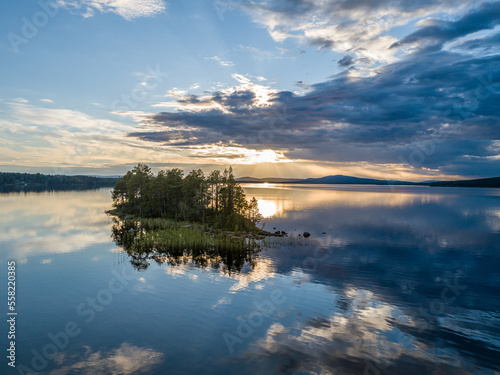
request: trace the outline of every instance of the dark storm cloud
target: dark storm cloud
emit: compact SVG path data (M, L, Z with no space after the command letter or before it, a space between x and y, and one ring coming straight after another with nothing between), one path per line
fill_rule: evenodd
M355 60L352 56L348 55L347 55L342 58L342 59L338 61L338 65L342 67L349 67L353 65L355 61Z
M457 47L471 50L474 49L481 49L492 50L496 48L500 47L500 32L491 36L480 38L469 40L462 43Z
M432 20L430 24L405 37L393 46L394 47L415 43L426 43L439 44L456 39L475 32L487 29L493 29L496 25L500 24L500 2L494 2L492 3L484 3L475 11L468 14L456 21Z
M409 55L399 62L378 68L374 76L354 78L348 74L341 74L331 80L310 86L307 94L299 96L287 91L275 93L269 106L258 106L254 89L215 92L208 98L201 99L194 96L180 100L179 103L212 105L208 110L190 110L186 106L182 111L159 113L146 118L148 124L157 126L158 130L129 134L142 139L188 147L197 145L218 143L258 149L271 148L284 151L289 158L317 161L341 161L377 163L408 163L414 166L436 169L453 174L482 175L495 175L500 169L500 130L500 54L474 56L463 51L490 47L491 41L499 38L495 35L465 42L459 45L459 50L424 52ZM458 21L447 24L464 34L477 31L479 27L491 28L499 2L483 5ZM446 33L416 32L412 36L438 35L437 40L442 41L453 36ZM475 21L473 26L465 27L462 20ZM303 1L301 6L305 8L309 2Z

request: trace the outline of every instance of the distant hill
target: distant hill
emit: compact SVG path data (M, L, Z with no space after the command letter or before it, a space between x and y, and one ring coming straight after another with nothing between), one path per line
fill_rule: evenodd
M262 178L244 177L240 177L242 178L237 178L236 181L240 183L302 183L303 179L281 178L276 178L272 177L268 178Z
M442 187L477 187L496 188L500 188L500 176L495 178L490 178L470 180L454 181L443 181L433 182L429 184L429 186Z
M334 176L327 176L319 178L296 179L278 178L262 178L244 177L237 179L238 182L243 183L278 183L301 184L350 184L373 185L409 185L418 186L449 187L483 187L500 188L500 177L459 181L434 181L412 182L396 180L386 180L363 178L341 175L336 175Z
M404 181L392 180L382 180L376 179L360 178L348 176L340 175L333 176L328 176L320 178L311 178L303 180L301 183L310 184L360 184L383 185L417 185L417 183Z

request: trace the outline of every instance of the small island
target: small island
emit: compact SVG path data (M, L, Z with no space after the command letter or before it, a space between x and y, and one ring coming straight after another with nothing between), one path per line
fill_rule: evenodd
M135 261L137 268L144 268L144 260L151 259L161 262L176 263L187 256L198 262L233 264L234 259L243 260L261 250L262 239L269 236L278 237L286 237L286 232L270 233L256 226L261 219L256 198L247 199L242 188L236 181L231 167L222 171L215 170L206 177L202 170L194 170L184 177L180 169L161 171L154 177L150 167L144 164L139 164L118 180L112 192L113 204L115 208L106 212L114 216L113 237L116 243L127 251Z
M160 170L157 176L153 175L150 167L144 164L138 164L133 170L128 172L118 180L112 192L114 214L131 217L142 218L158 218L197 223L208 226L214 229L222 229L236 231L256 232L256 224L261 220L256 199L247 200L242 187L236 182L231 167L221 172L217 170L212 172L206 177L201 169L191 171L185 178L181 169L174 169L166 171Z

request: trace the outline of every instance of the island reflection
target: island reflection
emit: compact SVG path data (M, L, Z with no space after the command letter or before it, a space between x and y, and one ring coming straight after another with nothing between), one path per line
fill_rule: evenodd
M229 275L243 271L242 270L246 263L253 269L256 265L257 255L261 250L261 242L250 239L233 239L228 236L223 238L216 238L212 241L203 243L195 242L191 245L186 244L184 249L184 242L178 242L183 246L173 243L169 246L144 239L145 229L140 227L141 223L130 220L121 220L113 217L112 236L113 241L124 250L130 258L130 264L138 271L144 271L148 269L152 261L159 265L166 263L171 266L178 266L192 264L200 268L209 268ZM176 229L183 229L176 223L171 224ZM190 235L185 232L178 235Z

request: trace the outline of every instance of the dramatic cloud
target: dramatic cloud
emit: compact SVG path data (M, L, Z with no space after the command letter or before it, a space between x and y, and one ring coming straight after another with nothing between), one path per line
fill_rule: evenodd
M164 0L58 0L57 2L60 6L83 14L84 17L90 17L94 16L96 10L103 13L111 12L119 15L125 19L130 21L137 18L144 17L149 17L164 12L166 9L166 4Z
M236 76L241 84L231 89L217 91L203 97L187 94L170 103L170 107L178 110L146 116L142 120L153 129L129 134L144 140L188 148L213 144L259 150L272 149L289 159L298 160L372 163L379 164L401 164L428 171L467 175L494 174L500 165L500 114L498 110L500 99L500 55L491 53L489 42L497 36L489 36L465 41L453 49L435 49L409 54L397 62L380 67L363 77L355 76L356 70L348 70L329 81L310 86L310 91L302 96L289 92L279 92L268 86L259 85L242 76ZM491 21L479 22L458 34L462 37L483 29L490 29L498 6L497 2L482 5L448 26L458 30L464 19L479 20L482 14ZM432 33L422 31L429 26L424 24L418 31L402 39L401 44ZM441 45L456 38L456 34L447 32L435 32ZM290 8L289 12L301 13L297 9L307 12L312 3L296 1L304 6ZM341 60L340 65L351 66L355 59L347 57ZM418 12L408 4L403 8L410 12ZM287 17L292 17L295 13L290 14L282 10ZM429 7L437 5L429 1Z
M416 2L412 0L395 1L391 0L332 0L328 1L320 0L262 0L258 1L242 0L219 0L220 4L226 7L234 7L242 9L251 15L255 22L266 28L274 40L296 39L302 42L321 48L333 49L338 52L351 52L357 56L385 63L395 61L394 56L395 51L388 48L397 40L386 33L395 26L403 26L416 19L444 11L450 14L462 12L475 4L474 0L429 0Z
M188 78L160 88L135 108L112 112L107 119L64 108L58 98L59 110L47 96L19 98L22 92L5 96L1 109L8 118L0 124L3 134L0 163L10 168L24 164L39 168L52 160L59 167L126 165L139 160L161 167L169 164L182 165L233 164L243 166L280 164L280 171L290 172L291 166L308 165L308 173L325 174L347 166L351 172L372 168L379 175L387 171L422 176L479 176L496 175L500 164L500 135L498 103L500 98L500 1L443 0L218 0L217 7L229 15L231 9L247 14L255 24L264 29L264 35L229 45L226 55L204 52L198 55L205 67L227 66L217 74L232 73L233 83L210 82L199 76L181 73ZM58 0L60 5L85 16L93 16L96 11L116 13L128 20L158 14L167 8L163 0ZM105 111L105 99L91 98L88 102ZM322 83L310 84L313 77L326 77ZM306 45L322 51L314 57ZM255 75L235 73L244 67ZM277 43L270 46L266 31ZM35 102L49 106L39 109ZM343 54L331 56L329 50ZM144 79L138 87L146 87ZM266 70L260 70L264 61Z
M474 38L464 41L456 46L457 49L463 48L465 50L472 50L476 49L480 50L479 53L489 53L493 52L500 53L500 33L496 33L490 36Z
M500 24L500 2L485 3L478 7L478 9L468 14L456 21L447 21L433 18L424 20L419 24L423 27L402 39L401 41L393 45L393 47L416 43L425 45L430 44L435 47L441 47L443 43L465 36L478 31L491 29Z

